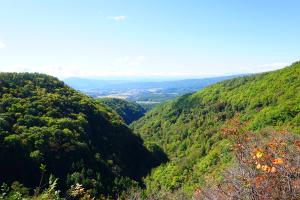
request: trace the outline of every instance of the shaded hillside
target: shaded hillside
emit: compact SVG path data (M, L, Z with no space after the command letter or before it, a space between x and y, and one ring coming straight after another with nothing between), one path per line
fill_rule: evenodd
M103 195L115 195L140 181L142 177L154 166L159 164L154 157L143 145L143 141L132 133L116 114L112 112L105 106L96 103L90 98L70 88L57 79L46 75L23 73L0 73L0 181L8 183L18 181L32 188L45 183L51 173L59 179L59 189L64 191L75 183L83 184L85 189L92 189L92 193L96 196ZM41 183L41 174L40 167L43 163L46 167L46 172Z
M149 112L143 117L131 125L135 133L140 135L145 141L157 144L163 148L171 160L170 162L155 169L152 173L146 180L148 191L163 190L173 191L182 188L185 192L190 193L203 184L206 176L212 176L217 179L220 178L219 174L226 168L232 159L230 147L230 141L220 136L220 130L229 119L235 118L247 124L246 128L255 131L268 127L272 127L275 129L287 129L297 133L300 133L300 63L298 62L281 70L229 80L218 83L206 88L199 92L185 95L176 100L161 105Z
M113 109L116 113L120 115L126 124L129 124L134 121L142 117L146 111L145 109L138 104L133 102L130 102L125 100L114 98L102 98L96 100L104 104Z

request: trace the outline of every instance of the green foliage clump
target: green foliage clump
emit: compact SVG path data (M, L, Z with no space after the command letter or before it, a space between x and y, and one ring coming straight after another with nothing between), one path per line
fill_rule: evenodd
M109 107L119 115L120 115L126 124L129 124L135 121L143 116L146 111L143 107L136 103L127 101L125 100L114 98L101 98L96 100L106 105Z
M7 200L28 200L32 199L39 200L63 200L60 196L60 191L56 189L57 187L58 179L57 179L52 176L49 176L49 181L46 188L44 188L41 192L39 188L35 190L35 193L31 195L30 193L30 189L26 187L22 184L16 181L11 184L11 186L8 186L8 184L4 183L1 186L0 195L0 199Z
M229 119L237 118L243 122L247 122L247 129L257 131L266 127L272 127L276 129L287 129L297 133L300 133L300 64L299 62L278 71L247 76L221 82L213 85L195 93L185 95L179 98L156 107L139 120L130 125L136 134L140 135L146 142L150 142L158 145L166 152L171 161L156 168L145 180L148 190L165 190L169 191L182 190L189 194L204 183L207 176L221 179L220 172L227 167L231 163L232 159L230 142L223 138L219 132Z

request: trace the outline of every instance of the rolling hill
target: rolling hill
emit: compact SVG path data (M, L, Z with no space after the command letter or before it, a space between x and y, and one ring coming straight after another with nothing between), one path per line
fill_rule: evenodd
M126 124L129 124L135 121L143 116L146 111L143 107L136 103L127 101L125 100L114 98L101 98L96 100L101 103L106 105L112 109L119 115L120 115Z
M122 122L121 118L107 107L80 93L67 86L56 78L41 74L19 73L0 73L0 181L10 184L17 181L32 189L45 185L50 175L59 178L58 188L64 192L73 185L80 184L94 196L99 197L116 196L131 186L140 184L143 176L153 167L159 164L155 156L145 148L141 139L132 133L130 129Z
M197 188L203 186L208 176L211 179L221 179L220 173L232 163L233 157L231 153L231 142L221 136L221 130L229 120L235 119L246 125L246 129L255 132L267 128L271 128L276 130L284 129L296 133L300 133L300 62L297 62L281 70L276 71L227 80L208 87L198 92L185 95L179 98L156 107L139 120L133 123L131 126L136 134L140 135L147 143L153 143L159 145L167 154L171 161L166 164L164 164L152 171L151 175L146 178L147 191L153 193L163 190L173 192L179 190L191 195Z

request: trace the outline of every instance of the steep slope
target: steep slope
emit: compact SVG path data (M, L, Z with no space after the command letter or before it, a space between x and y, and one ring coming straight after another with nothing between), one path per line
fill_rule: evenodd
M114 98L100 98L102 99L98 99L99 102L104 104L113 109L116 113L120 115L126 124L129 124L138 119L142 117L146 111L145 109L138 104L133 102L130 102L125 100Z
M157 144L163 148L171 160L170 162L155 169L152 173L146 180L148 190L172 190L183 189L185 192L190 193L204 182L206 176L212 176L219 179L219 173L228 166L232 159L229 147L229 141L221 137L220 130L229 119L235 118L247 124L246 128L255 131L268 127L272 127L275 129L287 129L297 133L300 131L300 63L298 62L281 70L224 81L208 87L201 91L191 94L185 95L178 99L167 103L160 106L151 111L139 120L132 124L135 133L140 135L145 141Z
M87 189L92 189L93 195L115 195L140 180L152 167L158 164L151 153L143 146L143 141L132 133L116 114L112 113L107 107L95 102L90 98L70 88L57 79L46 75L23 73L0 73L0 181L8 183L18 181L33 188L47 181L47 177L52 174L59 179L60 188L64 191L75 183L81 183ZM41 173L39 168L41 164L46 165L45 177L40 184Z

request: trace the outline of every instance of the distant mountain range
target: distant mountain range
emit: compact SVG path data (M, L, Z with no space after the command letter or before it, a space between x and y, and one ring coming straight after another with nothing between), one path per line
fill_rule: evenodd
M64 82L69 85L76 89L81 90L108 89L117 89L122 90L127 89L140 89L163 88L197 88L200 86L206 86L214 83L220 81L240 76L242 75L232 75L230 76L224 76L207 78L195 79L172 80L162 81L145 81L139 80L135 81L125 80L110 80L92 79L76 77L73 77L65 79Z
M217 82L237 77L243 75L233 75L231 76L227 76L207 78L197 79L174 80L162 81L144 81L114 80L100 80L96 79L76 78L76 77L65 79L64 82L70 86L81 91L90 96L97 98L109 97L125 99L131 101L136 102L142 105L146 108L152 107L155 105L184 94L194 92Z

